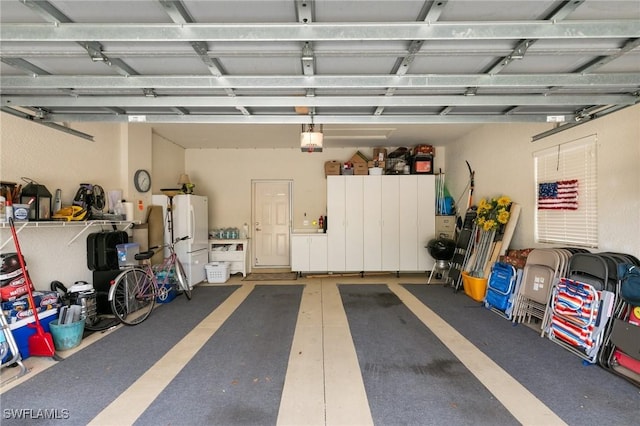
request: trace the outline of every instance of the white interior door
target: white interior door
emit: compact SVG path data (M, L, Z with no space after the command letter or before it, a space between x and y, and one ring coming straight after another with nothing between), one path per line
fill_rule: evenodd
M254 181L252 186L253 194L253 266L258 268L263 267L277 268L290 266L290 249L291 197L291 181Z

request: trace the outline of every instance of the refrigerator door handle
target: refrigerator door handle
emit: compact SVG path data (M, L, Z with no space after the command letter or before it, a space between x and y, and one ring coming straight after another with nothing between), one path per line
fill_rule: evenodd
M190 238L195 240L195 212L193 206L194 205L190 205L190 214L191 218L190 223L191 227L190 232Z

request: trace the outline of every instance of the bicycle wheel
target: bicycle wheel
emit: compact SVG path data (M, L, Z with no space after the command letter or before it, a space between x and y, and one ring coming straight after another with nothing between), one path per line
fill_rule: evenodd
M92 331L92 332L103 331L108 329L119 324L120 320L112 315L98 315L94 323L85 323L85 330Z
M174 267L175 267L175 274L180 288L183 292L188 300L191 300L192 296L192 291L189 285L187 277L182 264L176 256Z
M156 302L156 289L153 278L148 274L146 270L139 268L132 268L124 271L120 274L116 278L110 293L110 301L112 310L115 316L123 323L127 325L137 325L144 321L150 314Z

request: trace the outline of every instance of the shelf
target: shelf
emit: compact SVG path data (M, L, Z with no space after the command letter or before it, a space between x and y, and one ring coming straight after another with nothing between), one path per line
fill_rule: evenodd
M104 225L132 225L139 224L139 221L104 220L91 220L87 221L14 221L16 229L28 227L84 227ZM8 222L0 222L0 228L8 228L10 227Z
M106 220L91 220L87 221L18 221L14 222L17 234L26 228L62 228L66 227L75 228L81 228L77 233L67 244L68 245L72 244L84 231L94 226L103 226L107 225L116 228L124 226L121 230L125 230L141 222L137 221ZM9 229L10 227L9 222L0 223L0 229ZM0 249L4 248L11 240L11 237L0 245Z
M209 261L214 262L221 261L228 262L230 267L230 274L241 273L245 278L247 274L248 258L248 239L209 239ZM215 250L222 247L229 248L231 246L235 246L235 250Z

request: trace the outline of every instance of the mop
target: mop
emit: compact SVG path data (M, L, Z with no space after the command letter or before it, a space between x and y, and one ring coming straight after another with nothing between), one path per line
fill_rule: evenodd
M17 237L13 218L9 218L9 223L17 254L27 287L28 300L35 319L35 325L36 333L30 336L28 340L29 355L45 357L55 357L55 349L53 339L50 333L45 332L39 320L37 309L33 296L32 291L33 286L27 270Z

